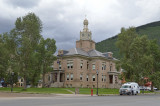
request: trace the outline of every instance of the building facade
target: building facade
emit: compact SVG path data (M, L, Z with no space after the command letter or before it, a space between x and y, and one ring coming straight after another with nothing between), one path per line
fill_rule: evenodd
M96 50L95 49L95 43L92 39L92 34L90 30L89 32L88 25L88 21L86 18L83 23L84 27L82 31L80 31L80 40L76 41L76 48L75 48L68 50L59 50L58 52L57 59L58 60L54 61L53 67L53 71L46 74L45 77L45 82L47 86L52 87L78 87L93 88L97 87L97 80L98 82L98 87L101 88L119 88L121 83L121 82L118 77L121 71L117 71L115 66L115 62L117 61L112 55L114 54L111 52L102 53Z

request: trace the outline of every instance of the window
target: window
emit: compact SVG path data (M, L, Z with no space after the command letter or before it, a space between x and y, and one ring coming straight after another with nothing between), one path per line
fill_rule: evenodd
M95 64L92 64L92 69L95 70Z
M70 64L71 70L73 67L73 60Z
M104 77L102 74L102 83L104 80L103 76Z
M69 69L70 68L70 64L68 62L67 64L67 68Z
M61 71L61 64L59 64L59 68Z
M93 75L92 78L93 81L95 81L95 75Z
M21 79L21 82L23 82L23 79Z
M110 66L110 72L112 70L112 66Z
M82 76L84 75L80 74L80 79L82 82Z
M113 75L109 75L109 83L112 84L113 82Z
M67 80L69 80L69 74L67 74Z
M89 69L89 62L87 60L87 69Z
M88 74L86 77L86 81L90 80L88 78Z
M106 75L102 75L102 82L106 82Z
M106 70L106 62L103 62L102 65L102 70Z
M102 76L104 77L104 82L106 82L106 75Z
M83 63L81 63L80 66L81 70L83 66Z
M73 74L70 75L71 79L72 81L73 79Z
M67 66L68 70L70 67L72 70L73 66L73 60L67 60Z
M104 70L106 70L106 65L104 65Z
M81 70L83 66L83 60L81 60L80 66Z

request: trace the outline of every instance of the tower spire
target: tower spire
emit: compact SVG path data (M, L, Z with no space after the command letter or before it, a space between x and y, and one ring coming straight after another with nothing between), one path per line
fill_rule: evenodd
M83 31L87 31L88 29L88 21L85 17L84 23L83 21L84 26Z
M88 26L88 22L87 18L85 18L83 22L84 27L82 32L81 30L80 33L80 39L83 40L91 40L91 34L92 34L90 30L89 32ZM86 15L84 16L86 17Z

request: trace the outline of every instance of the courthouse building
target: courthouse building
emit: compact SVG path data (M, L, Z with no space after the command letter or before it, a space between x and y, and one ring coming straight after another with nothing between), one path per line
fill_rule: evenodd
M58 52L57 59L54 63L53 67L53 71L45 75L45 81L47 86L54 87L78 87L93 88L97 87L97 73L98 75L98 87L101 88L119 88L121 83L121 82L118 77L120 73L121 72L116 70L115 63L117 60L113 57L113 53L111 52L102 53L96 50L95 49L95 41L92 40L92 34L90 30L89 32L88 25L88 21L86 18L83 23L84 27L82 31L80 31L80 40L76 41L76 48L75 48L68 50L59 50Z

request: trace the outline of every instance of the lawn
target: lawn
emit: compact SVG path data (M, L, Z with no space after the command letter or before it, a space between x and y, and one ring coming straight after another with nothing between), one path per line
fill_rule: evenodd
M52 93L57 94L73 94L70 92L65 88L27 88L27 90L25 90L22 88L13 88L13 92L21 92L34 93L44 93L48 94ZM0 91L5 91L10 92L11 90L11 88L0 88Z
M21 92L36 93L47 93L62 94L72 94L72 92L75 92L75 88L27 88L27 90L23 90L23 88L13 88L13 92ZM99 88L98 91L99 94L118 94L118 89L111 89ZM91 94L91 88L79 88L79 94ZM11 90L11 88L0 88L0 91L4 92L2 91L10 92ZM95 87L93 90L93 94L96 94L97 90Z
M18 93L22 92L29 93L36 93L49 94L53 93L54 94L71 94L75 92L75 88L27 88L27 90L23 90L23 88L13 88L13 92L18 92ZM103 88L99 88L98 90L98 94L100 95L105 94L119 94L119 89L115 89ZM79 88L79 94L91 94L91 88ZM0 92L10 92L11 90L11 88L0 88ZM97 90L96 88L93 88L93 94L96 94ZM143 92L146 93L151 93L153 92L147 91Z
M99 88L98 90L98 94L119 94L119 89L115 89L103 88ZM79 93L82 94L91 94L91 88L79 88ZM97 89L95 88L93 88L93 94L96 94L97 93Z

